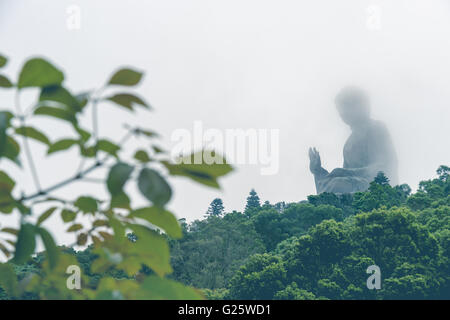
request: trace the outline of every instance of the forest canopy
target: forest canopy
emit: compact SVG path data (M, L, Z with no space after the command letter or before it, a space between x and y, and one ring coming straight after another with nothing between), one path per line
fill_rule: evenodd
M220 199L214 199L205 214L205 218L188 223L181 219L183 237L179 239L169 239L173 272L169 277L186 285L202 289L206 298L213 299L436 299L450 299L450 168L442 165L437 171L438 177L421 182L416 193L411 194L411 188L406 185L392 187L381 172L366 192L340 195L325 193L309 196L307 200L296 203L262 203L256 191L251 189L244 212L231 211L227 213ZM111 269L104 273L93 273L90 268L97 258L90 247L82 251L66 250L75 256L93 287L105 276L120 279L131 279L120 269ZM40 271L45 255L39 254L26 264L14 266L18 278L24 278L27 274ZM367 268L373 265L379 266L381 273L381 290L368 290L366 283L368 277ZM141 272L151 275L152 271L144 266ZM9 297L3 292L3 298Z

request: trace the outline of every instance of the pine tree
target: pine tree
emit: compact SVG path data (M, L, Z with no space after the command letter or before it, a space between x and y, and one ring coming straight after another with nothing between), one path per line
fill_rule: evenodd
M374 182L380 185L389 185L389 180L384 173L380 171L374 179Z
M211 203L206 213L207 216L215 216L217 217L222 215L224 211L223 201L219 198L215 198Z
M253 189L251 189L251 190L248 197L247 196L247 201L245 209L245 213L246 213L252 210L258 209L261 207L260 203L260 199L255 190Z

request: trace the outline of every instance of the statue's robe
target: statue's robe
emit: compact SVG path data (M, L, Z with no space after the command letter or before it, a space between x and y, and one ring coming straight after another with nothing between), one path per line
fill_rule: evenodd
M356 130L354 130L346 142L343 150L344 162L343 167L337 176L331 176L328 171L322 168L315 176L316 189L318 194L323 192L342 193L352 193L367 190L370 183L381 170L389 179L392 186L398 184L397 171L397 156L391 139L388 131L384 124L379 121L371 120L366 125Z

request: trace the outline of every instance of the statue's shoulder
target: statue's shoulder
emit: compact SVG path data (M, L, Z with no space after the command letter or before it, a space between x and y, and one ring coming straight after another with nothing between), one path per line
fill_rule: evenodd
M381 141L385 141L390 139L390 134L388 129L384 122L377 120L372 120L370 133L371 131L371 136Z
M373 132L384 133L388 133L388 131L387 127L382 121L378 120L372 120L371 123L371 129Z

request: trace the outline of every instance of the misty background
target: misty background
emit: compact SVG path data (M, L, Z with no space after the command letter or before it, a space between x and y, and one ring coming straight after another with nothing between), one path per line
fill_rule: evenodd
M219 191L203 187L184 179L171 179L174 195L169 207L179 218L184 217L189 221L203 217L210 202L217 196L223 199L226 211L243 210L249 190L254 187L262 200L296 202L315 192L313 176L309 171L308 147L315 146L321 153L323 166L327 169L343 166L342 150L350 129L340 120L334 105L334 96L341 87L352 83L366 89L372 100L372 117L388 124L398 154L400 183L407 183L415 190L420 180L431 178L440 164L449 164L450 103L450 3L446 0L371 1L355 0L338 1L250 0L219 0L109 1L0 0L0 52L11 59L2 71L15 81L25 59L37 55L46 57L65 72L67 87L76 92L100 87L119 66L132 66L147 73L137 90L154 108L153 112L140 111L134 115L108 104L101 105L100 136L121 139L124 123L135 123L154 129L163 136L160 146L171 147L171 133L180 128L192 130L194 121L201 120L204 129L280 129L279 173L275 175L260 175L260 165L238 165L233 173L221 180L223 190ZM46 148L33 143L41 184L46 187L73 173L78 166L76 150L51 156L43 162ZM59 194L71 197L78 192L106 195L106 187L80 182L61 190ZM37 125L51 136L67 137L71 131L68 126L43 118ZM18 184L24 184L26 193L34 189L29 171L23 172L2 160L0 166L14 172ZM74 5L81 10L81 27L78 31L67 28L68 8ZM0 109L10 109L13 105L12 91L0 90ZM58 234L59 218L52 217L47 224L61 242L72 242L68 235ZM21 101L25 105L32 102L37 92L28 89ZM2 216L2 226L17 222L17 216ZM146 140L139 140L129 148L143 144Z

